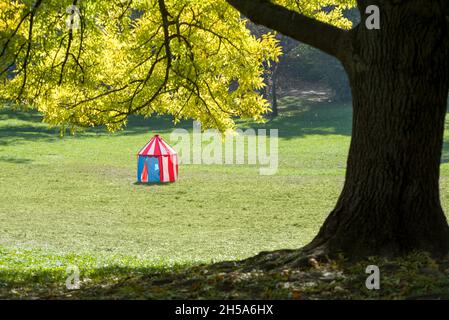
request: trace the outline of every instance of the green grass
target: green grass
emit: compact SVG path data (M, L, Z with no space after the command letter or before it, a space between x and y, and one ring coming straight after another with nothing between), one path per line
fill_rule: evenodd
M140 270L163 270L177 266L190 266L200 263L241 259L254 255L261 251L300 247L310 241L335 203L343 182L351 129L351 106L308 102L290 97L281 99L281 116L263 125L241 122L240 127L279 128L279 170L275 176L259 176L258 166L242 165L184 165L180 167L180 180L172 184L147 186L135 184L136 153L154 133L159 133L167 138L173 128L169 120L162 118L142 119L133 117L125 131L110 134L101 129L91 130L71 136L58 137L58 130L41 123L41 115L4 109L0 114L0 282L7 286L11 283L40 282L49 277L59 279L65 275L65 268L74 263L87 275L100 277L112 273L128 274ZM449 143L446 142L443 156L441 185L443 206L449 213ZM191 123L182 123L182 127L191 128ZM445 138L449 141L449 129Z
M1 173L0 200L0 243L6 247L41 248L57 253L100 254L125 254L147 259L171 262L193 262L243 258L264 250L299 247L309 241L334 203L341 187L350 129L350 107L319 105L302 107L291 116L288 110L285 115L264 127L280 129L280 168L275 176L260 176L258 166L240 165L185 165L180 168L180 180L175 184L146 186L135 184L136 153L154 133L161 132L167 136L171 130L170 122L162 119L149 121L134 120L126 131L111 135L99 130L58 139L56 131L39 122L39 116L3 112L0 124L0 167Z

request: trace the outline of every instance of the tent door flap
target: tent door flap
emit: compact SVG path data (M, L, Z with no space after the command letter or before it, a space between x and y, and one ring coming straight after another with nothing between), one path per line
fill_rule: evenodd
M147 159L148 175L148 182L160 182L160 175L159 162L157 157L150 157Z

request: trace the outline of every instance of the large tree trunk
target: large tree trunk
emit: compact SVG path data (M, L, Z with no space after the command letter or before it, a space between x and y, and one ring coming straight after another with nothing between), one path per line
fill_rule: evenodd
M308 256L318 254L336 255L341 252L351 259L370 255L397 255L414 250L425 250L438 255L446 254L449 250L449 228L439 200L439 172L449 80L449 45L448 24L449 6L446 0L357 0L357 5L362 15L362 23L348 32L310 18L266 0L226 0L256 23L261 23L295 39L313 46L340 59L348 73L353 97L353 129L344 188L336 205L313 241L301 251ZM380 9L380 30L368 30L365 26L366 17L364 13L367 5L377 5ZM287 254L283 262L294 259L294 255Z
M380 255L398 255L414 250L425 250L438 255L446 254L449 249L449 230L439 197L439 171L449 83L448 76L448 56L446 21L443 14L435 15L436 2L413 1L382 8L381 30L367 30L362 23L353 34L354 51L351 58L345 64L350 80L353 97L353 128L344 187L336 206L327 219L315 239L305 249L334 254L341 252L350 257L361 257L373 254Z

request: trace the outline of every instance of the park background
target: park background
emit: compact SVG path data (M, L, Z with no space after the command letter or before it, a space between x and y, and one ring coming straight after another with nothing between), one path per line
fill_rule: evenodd
M262 93L271 103L273 113L266 116L266 124L238 120L238 128L279 129L279 169L275 176L261 176L257 165L181 165L179 171L180 180L175 183L158 185L140 185L135 183L136 153L155 133L167 138L174 127L169 117L131 117L124 131L112 133L100 127L61 136L60 128L51 127L42 122L42 115L21 106L6 103L0 114L0 298L6 298L78 298L92 297L135 298L227 298L380 297L395 298L429 292L447 292L448 276L435 270L434 261L426 255L418 255L392 271L395 275L382 293L365 291L363 265L352 267L353 276L344 277L339 266L317 269L317 274L309 279L298 275L298 282L283 279L283 274L269 275L226 274L226 264L213 265L218 262L245 259L263 251L297 248L309 243L335 204L343 183L351 130L351 115L350 90L342 67L336 60L305 45L280 36L286 52L279 62L266 68L266 87ZM445 141L441 166L441 191L443 207L449 213L449 123L446 119ZM65 283L69 266L79 267L82 290L67 290ZM191 130L192 122L185 121L175 126Z

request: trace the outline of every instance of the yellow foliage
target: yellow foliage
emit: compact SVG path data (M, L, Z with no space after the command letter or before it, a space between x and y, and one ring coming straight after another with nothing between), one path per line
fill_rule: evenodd
M128 5L128 1L79 1L80 22L77 29L69 28L67 22L72 13L67 9L73 2L64 0L18 1L0 0L0 82L0 98L14 100L34 106L45 114L45 121L54 125L77 126L106 125L109 130L117 130L126 124L128 114L150 115L155 114L171 114L175 121L191 118L201 121L204 128L213 127L223 130L234 127L234 117L249 117L260 121L268 109L268 103L258 92L264 85L262 76L264 62L277 61L282 50L273 32L256 39L246 27L247 21L225 1L199 0L137 0ZM353 1L303 1L279 0L278 3L343 28L349 28L351 23L342 16L342 9L351 5ZM334 10L321 10L332 5Z

